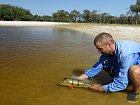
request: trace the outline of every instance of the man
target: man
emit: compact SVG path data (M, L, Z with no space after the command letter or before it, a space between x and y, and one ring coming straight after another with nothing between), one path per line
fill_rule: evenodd
M110 73L113 72L115 73L114 81L109 84L103 85L99 85L93 84L93 85L92 89L96 91L114 92L124 90L128 85L130 82L132 85L132 90L128 96L128 101L135 102L137 102L139 98L140 82L140 44L136 43L136 42L124 40L124 41L115 42L110 34L106 33L101 33L97 35L94 40L94 44L95 46L101 54L99 61L90 69L86 70L83 74L78 77L78 79L82 80L87 78L91 78L95 76L97 74L103 69L108 68L110 69Z

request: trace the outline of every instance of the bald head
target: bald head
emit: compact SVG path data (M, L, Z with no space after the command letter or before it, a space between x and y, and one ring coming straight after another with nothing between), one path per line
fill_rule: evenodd
M109 42L113 44L115 43L113 37L108 33L103 33L105 32L99 34L95 37L94 41L94 45L101 45L105 44Z

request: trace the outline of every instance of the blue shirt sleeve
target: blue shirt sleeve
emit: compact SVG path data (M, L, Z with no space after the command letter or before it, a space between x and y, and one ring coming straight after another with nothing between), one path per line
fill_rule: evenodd
M109 84L105 85L104 86L104 90L107 92L112 92L119 91L124 89L128 86L129 78L129 72L128 71L131 65L132 66L134 64L135 64L137 56L134 55L136 54L132 54L126 57L125 58L121 63L122 64L117 66L119 66L119 69L117 70L119 70L116 76L115 77L113 82Z
M93 67L89 69L84 72L89 78L91 78L97 74L102 70L102 66L103 67L101 62L99 61L94 65L93 66Z
M101 56L98 62L93 65L93 67L85 71L84 73L90 78L94 77L94 76L100 72L105 65L104 64L104 63L108 57L106 56L101 55Z

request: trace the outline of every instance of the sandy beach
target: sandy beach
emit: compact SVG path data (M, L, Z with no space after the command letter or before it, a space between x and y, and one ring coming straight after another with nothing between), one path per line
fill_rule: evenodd
M69 23L55 22L44 22L30 21L0 21L0 26L46 26L59 25L67 24Z
M109 25L102 25L104 26L98 25L89 24L87 25L82 25L82 24L77 26L69 25L63 25L64 28L67 28L82 32L87 34L95 36L100 33L103 32L109 33L113 36L115 40L133 40L139 42L140 42L140 27L132 26L127 26L123 25L125 26L121 25L122 26L116 25L111 25L113 26Z
M134 40L140 42L140 27L133 26L129 26L123 25L125 26L120 25L122 26L116 25L103 25L87 24L81 23L80 25L80 23L75 25L74 23L70 23L54 22L39 22L27 21L29 22L25 21L0 21L0 26L47 26L45 27L50 26L55 27L71 29L85 33L91 35L96 35L101 32L105 32L109 33L117 40L125 39Z

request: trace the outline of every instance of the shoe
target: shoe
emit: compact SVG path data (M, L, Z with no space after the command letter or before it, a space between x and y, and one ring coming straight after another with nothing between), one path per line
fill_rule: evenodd
M132 92L128 94L127 101L131 103L135 103L139 101L139 93Z

